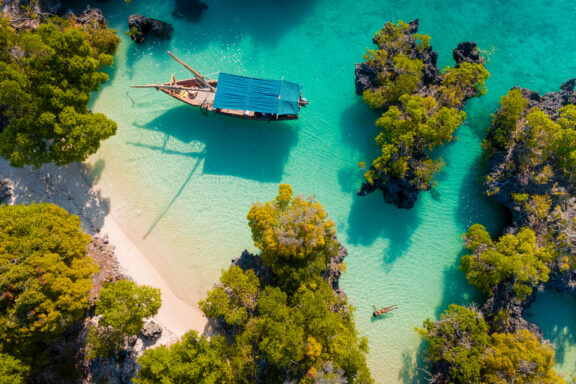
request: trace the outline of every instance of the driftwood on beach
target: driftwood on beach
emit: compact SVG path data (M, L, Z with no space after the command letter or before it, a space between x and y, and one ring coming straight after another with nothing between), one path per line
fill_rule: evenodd
M379 317L380 315L385 314L389 312L398 308L398 307L395 303L394 305L386 307L380 308L382 309L377 310L375 306L373 306L374 311L373 312L373 317Z

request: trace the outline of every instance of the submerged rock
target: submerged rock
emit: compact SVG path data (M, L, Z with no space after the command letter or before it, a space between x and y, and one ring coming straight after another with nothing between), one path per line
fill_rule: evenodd
M130 36L133 41L139 44L143 43L150 34L159 39L170 39L173 28L170 24L154 19L145 17L138 14L134 14L129 17L128 22Z
M182 18L192 22L198 22L203 12L208 9L208 5L198 0L176 0L175 4L175 8L172 15L177 18Z

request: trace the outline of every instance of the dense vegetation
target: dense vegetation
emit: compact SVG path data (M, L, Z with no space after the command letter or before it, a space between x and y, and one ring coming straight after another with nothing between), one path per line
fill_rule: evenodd
M118 36L104 25L78 25L75 20L54 19L48 23L43 23L35 30L14 31L6 19L0 18L0 154L9 160L12 166L33 165L37 167L44 163L53 162L57 165L64 165L74 161L81 161L98 149L101 141L116 133L116 124L99 113L90 113L87 109L90 92L96 91L109 77L102 68L112 65L113 57L119 42Z
M558 262L561 269L565 270L576 265L574 242L575 228L573 218L574 203L572 198L575 192L576 170L576 106L571 104L557 106L557 110L544 111L537 106L530 107L527 99L520 90L514 89L502 98L500 109L494 118L493 124L483 145L486 156L494 162L502 162L501 166L493 167L486 180L488 194L507 206L514 213L515 227L530 227L536 234L537 241L541 244L551 242L555 250L560 256Z
M550 269L547 264L553 260L556 255L552 250L550 245L543 247L537 245L535 232L531 229L526 227L521 229L517 234L507 234L501 237L497 242L493 242L484 226L477 224L473 224L465 235L467 248L474 253L462 257L460 269L464 271L469 282L484 293L491 294L493 289L501 282L506 279L511 279L515 283L513 288L519 300L525 300L539 283L548 281Z
M553 349L547 344L542 344L534 334L524 329L511 333L490 332L490 327L477 311L452 304L436 323L426 319L423 329L418 330L429 343L427 351L429 360L441 367L446 376L440 376L436 382L446 383L477 384L483 383L490 384L518 383L531 384L535 383L548 384L560 384L566 382L552 369L555 364Z
M117 283L105 285L96 304L95 313L101 316L97 327L92 327L87 340L90 346L90 357L106 357L121 349L125 338L137 335L141 330L144 324L143 319L156 315L161 305L161 299L160 290L147 286L138 286L135 282L120 279Z
M562 91L542 96L528 90L513 89L501 99L500 109L495 115L483 145L485 158L490 162L490 170L486 179L487 193L511 211L512 224L499 239L493 240L484 227L478 224L472 225L464 236L469 253L461 258L461 269L466 275L469 282L488 295L488 300L479 311L452 305L437 323L427 320L420 332L428 342L428 356L433 365L437 383L566 383L552 369L555 363L553 350L537 338L538 327L522 318L523 314L530 304L536 287L544 287L553 274L556 280L554 288L558 290L568 290L574 271L574 243L576 208L574 199L576 170L576 106L569 103L575 96L573 81L562 86Z
M290 382L311 383L372 383L364 355L368 349L366 339L359 339L354 328L353 317L344 295L336 293L322 277L329 260L338 257L338 247L333 226L321 205L313 200L293 196L289 185L281 185L276 199L265 204L256 203L251 209L248 218L255 244L262 252L262 257L254 256L252 268L231 267L223 273L218 286L209 292L207 298L199 304L207 316L215 321L221 334L208 339L193 332L189 333L178 343L170 347L161 347L148 351L140 360L142 370L134 382L139 384L154 383L251 383L255 382L278 383Z
M63 209L51 204L31 204L33 205L0 206L0 293L0 351L11 354L28 363L41 364L39 357L44 348L69 326L73 322L81 317L89 306L88 295L92 287L91 275L96 272L96 267L87 254L86 247L91 237L82 232L80 221L77 216L71 216Z
M399 203L387 197L386 190L409 189L415 191L408 200L415 200L418 191L431 189L435 172L440 170L444 164L441 158L434 159L431 154L434 149L454 140L453 133L462 123L467 115L461 110L466 100L474 96L479 97L486 93L485 82L489 75L482 62L460 62L453 68L445 68L440 75L436 66L436 54L429 45L430 36L412 33L414 27L401 21L397 24L387 23L382 30L377 32L373 40L378 46L378 50L369 50L365 56L368 73L378 73L363 93L363 99L371 108L384 109L382 117L375 123L381 130L376 142L382 154L373 161L365 172L366 183L361 193L372 192L376 187L385 191L385 200L409 209L414 203ZM386 187L394 183L398 184L397 188Z

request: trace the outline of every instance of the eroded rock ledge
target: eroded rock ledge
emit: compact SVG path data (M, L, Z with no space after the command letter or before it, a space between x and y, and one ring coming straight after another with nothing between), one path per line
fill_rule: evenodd
M151 35L159 39L170 39L173 29L173 27L169 24L156 19L148 18L138 14L134 14L129 17L128 21L129 33L132 40L137 43L140 44L146 41L147 37Z

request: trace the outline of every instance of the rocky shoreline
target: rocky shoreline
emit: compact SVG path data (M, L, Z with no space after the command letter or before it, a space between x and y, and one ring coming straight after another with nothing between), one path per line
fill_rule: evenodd
M560 256L552 263L549 281L538 285L531 296L523 301L516 300L510 281L504 281L495 289L491 298L482 306L481 311L488 317L504 308L510 315L511 320L505 326L506 332L513 332L519 329L528 329L542 339L542 332L538 326L525 320L523 315L534 301L538 291L553 289L561 293L576 293L576 268L564 268L560 260L563 256L576 254L576 243L572 235L574 231L573 224L576 217L576 184L560 172L551 161L546 163L555 169L555 176L546 182L539 181L522 170L519 164L524 148L519 138L506 148L497 149L491 157L486 185L489 195L508 210L512 217L512 225L506 229L504 233L516 233L523 227L528 227L534 230L540 243L544 244L551 235ZM560 86L560 91L547 93L543 95L528 89L512 88L520 90L523 97L528 102L522 117L534 108L538 108L546 113L554 121L558 120L560 108L570 104L576 104L575 79L571 79ZM536 217L526 204L514 200L512 196L516 194L524 194L550 197L550 208L543 217ZM488 134L488 139L492 137L498 128L497 123L493 123ZM560 235L567 235L566 243L560 243ZM522 137L521 133L517 132L515 137Z

